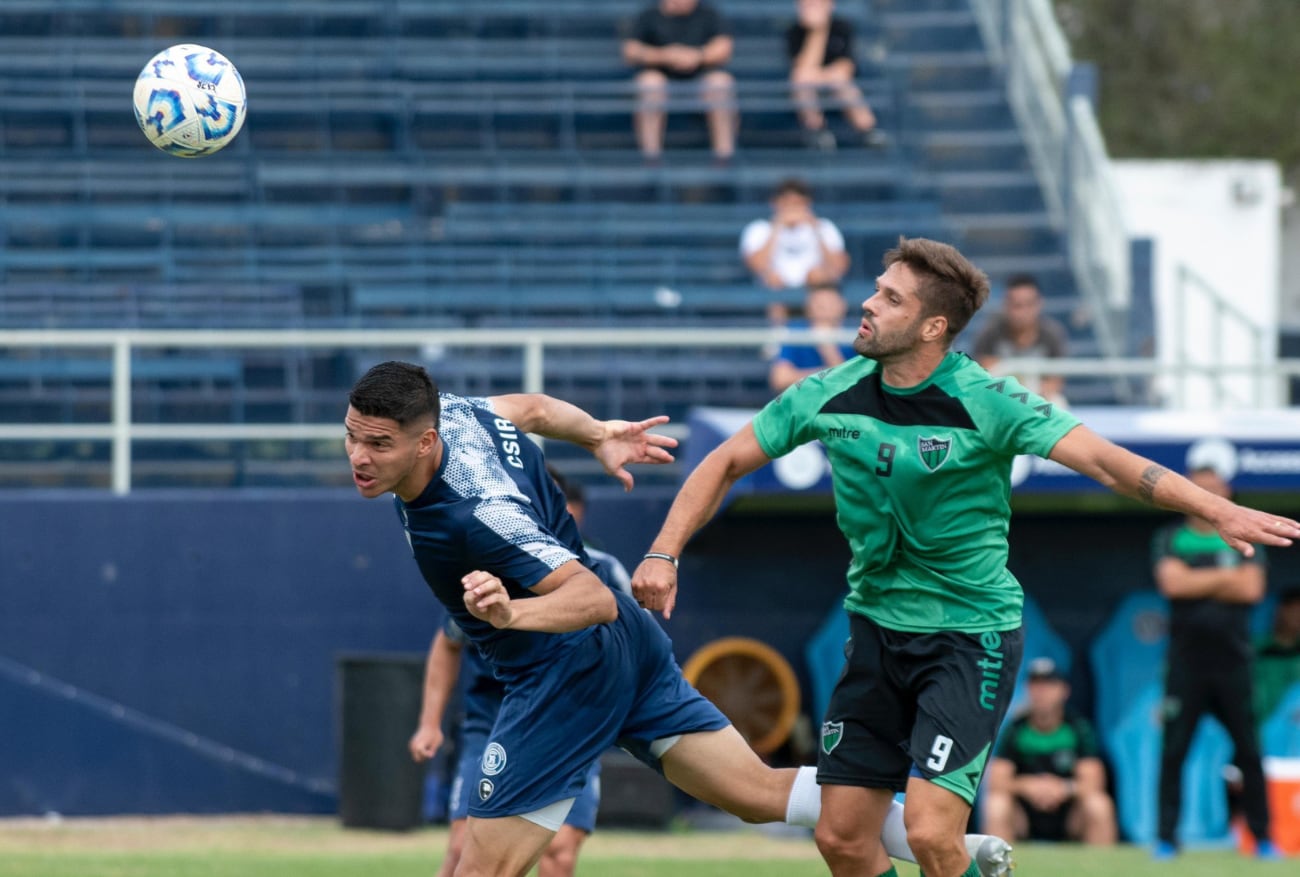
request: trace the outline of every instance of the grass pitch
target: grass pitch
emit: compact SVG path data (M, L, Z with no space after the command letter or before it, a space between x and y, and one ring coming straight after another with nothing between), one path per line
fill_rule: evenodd
M446 832L434 829L398 834L341 829L335 820L268 816L255 817L124 819L0 820L0 877L371 877L431 877L445 847ZM584 849L577 873L586 877L797 877L827 874L810 839L774 837L755 829L738 832L687 832L645 833L598 831ZM1298 873L1297 862L1259 863L1228 852L1189 852L1173 864L1153 863L1145 849L1129 847L1102 850L1068 846L1030 845L1017 849L1017 877L1068 875L1072 877L1217 877ZM899 865L900 877L916 877L915 866Z

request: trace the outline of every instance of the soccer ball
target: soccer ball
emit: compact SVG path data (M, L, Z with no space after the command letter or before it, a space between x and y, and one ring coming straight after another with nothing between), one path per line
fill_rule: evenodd
M179 157L203 157L219 151L234 138L242 127L246 113L246 94L242 78L229 60L214 50L194 44L174 45L158 54L146 64L136 80L133 97L136 120L149 141L163 151Z

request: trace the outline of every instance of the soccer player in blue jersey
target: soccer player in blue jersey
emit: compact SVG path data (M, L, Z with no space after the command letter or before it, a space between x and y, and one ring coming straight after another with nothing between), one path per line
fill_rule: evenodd
M425 683L420 720L408 746L417 763L431 759L443 743L443 717L458 680L462 684L464 711L454 777L448 801L449 819L448 850L436 877L452 877L460 860L469 805L469 791L474 788L491 729L505 694L503 687L472 645L466 648L464 633L448 618L432 642L426 663ZM594 829L600 798L600 760L596 760L589 771L584 786L564 822L546 848L538 865L538 877L573 877L580 848ZM615 556L584 544L598 574L607 585L630 594L630 574ZM566 509L580 529L585 513L585 499L581 486L548 466L548 472L564 493Z
M486 660L506 689L470 797L458 877L524 875L537 861L583 788L592 763L615 742L661 772L686 793L752 822L816 823L821 803L813 768L775 769L763 763L721 713L684 680L663 630L630 596L607 587L595 573L559 489L545 471L542 453L526 433L573 442L590 450L606 471L631 489L630 463L668 463L675 440L649 432L664 416L637 422L596 420L573 405L542 395L507 395L477 400L439 393L425 369L401 362L378 364L359 379L348 397L345 443L355 485L364 498L391 493L421 574L451 617ZM885 838L889 854L912 860L910 850Z

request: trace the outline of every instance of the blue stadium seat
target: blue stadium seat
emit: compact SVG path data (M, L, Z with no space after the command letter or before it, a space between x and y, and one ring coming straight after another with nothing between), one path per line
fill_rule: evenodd
M1296 758L1300 756L1300 683L1290 687L1272 715L1261 719L1260 735L1263 754L1267 756Z
M1167 646L1168 602L1153 590L1130 593L1116 608L1090 647L1090 655L1094 684L1095 712L1098 730L1104 739L1116 727L1140 693L1153 684L1162 685L1164 663Z

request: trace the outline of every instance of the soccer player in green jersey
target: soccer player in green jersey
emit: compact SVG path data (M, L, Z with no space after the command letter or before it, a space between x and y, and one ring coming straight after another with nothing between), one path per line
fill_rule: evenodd
M1250 557L1253 543L1284 546L1300 535L1297 522L1236 505L1102 438L1010 378L995 378L949 345L988 297L988 278L951 246L923 239L904 239L886 254L874 294L862 304L862 321L853 347L861 356L803 380L769 403L753 420L706 457L684 483L657 538L632 579L639 602L670 616L676 599L676 562L690 537L711 518L734 481L803 444L821 440L831 464L838 523L852 550L846 602L851 632L844 672L827 708L818 759L821 811L815 840L833 875L863 877L895 874L879 839L884 815L896 791L907 791L904 817L909 843L927 877L966 877L979 874L961 840L980 778L1009 701L1021 656L1022 590L1006 567L1011 463L1017 454L1036 454L1070 467L1117 492L1210 521L1231 547Z

